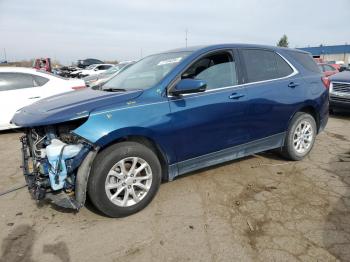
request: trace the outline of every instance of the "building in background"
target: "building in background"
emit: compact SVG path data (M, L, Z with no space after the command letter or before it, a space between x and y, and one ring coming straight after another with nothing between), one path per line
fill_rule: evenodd
M323 60L324 61L334 61L338 62L343 61L345 65L349 65L350 63L350 45L346 44L344 45L338 45L326 46L320 45L322 46L313 47L297 48L311 53L314 58L319 58Z

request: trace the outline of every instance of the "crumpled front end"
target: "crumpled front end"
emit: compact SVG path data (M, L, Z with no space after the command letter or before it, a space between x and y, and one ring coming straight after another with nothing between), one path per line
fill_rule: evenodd
M81 124L79 120L74 122L62 123L58 125L31 128L26 130L26 134L21 137L23 162L22 168L30 193L35 200L49 199L55 204L61 207L79 210L84 204L87 178L95 153L99 150L94 145L83 139L69 132ZM79 189L77 185L82 186Z

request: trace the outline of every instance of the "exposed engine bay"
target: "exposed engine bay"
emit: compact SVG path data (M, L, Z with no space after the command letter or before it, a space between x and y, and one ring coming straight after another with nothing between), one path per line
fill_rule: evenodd
M25 135L21 137L23 158L23 169L28 188L34 199L39 200L47 198L59 206L66 208L78 209L83 205L82 201L77 201L75 195L78 169L90 151L94 150L94 146L85 140L70 132L82 123L72 122L58 125L38 127L27 129Z

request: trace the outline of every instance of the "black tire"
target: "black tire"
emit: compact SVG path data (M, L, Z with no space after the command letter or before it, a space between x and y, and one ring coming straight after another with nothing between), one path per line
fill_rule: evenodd
M282 156L290 160L297 161L302 160L311 150L314 144L317 132L317 128L315 120L312 115L309 114L304 112L297 112L293 118L292 119L290 124L285 138L284 145L282 148ZM309 147L305 152L301 153L297 152L297 151L294 146L293 140L295 133L296 129L301 122L304 122L302 121L306 121L311 124L312 130L312 139L311 143Z
M101 212L110 217L122 217L130 215L139 211L146 207L152 200L158 191L161 181L161 166L159 160L154 152L143 144L132 142L122 142L113 145L100 152L96 157L93 164L89 178L87 190L92 203ZM108 198L105 188L105 184L107 176L112 167L121 160L128 157L139 157L146 161L150 166L152 173L152 182L150 188L144 198L134 205L121 207L115 204Z

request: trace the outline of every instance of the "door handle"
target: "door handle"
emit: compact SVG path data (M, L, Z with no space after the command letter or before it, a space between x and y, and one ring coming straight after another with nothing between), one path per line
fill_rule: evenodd
M287 87L294 88L299 85L299 84L295 82L291 82L287 85L289 86Z
M33 97L28 98L30 99L35 99L40 98L40 96L37 96Z
M229 97L229 99L233 99L237 100L245 96L242 94L236 93L232 93Z

